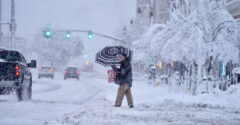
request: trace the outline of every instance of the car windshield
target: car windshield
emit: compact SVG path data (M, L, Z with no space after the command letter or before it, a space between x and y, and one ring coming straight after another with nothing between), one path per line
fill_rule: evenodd
M78 68L70 67L68 68L67 69L67 70L72 71L76 71L77 69Z
M0 51L0 59L6 61L20 61L21 59L21 57L18 52L8 51Z
M51 67L42 67L42 69L47 70L51 69Z

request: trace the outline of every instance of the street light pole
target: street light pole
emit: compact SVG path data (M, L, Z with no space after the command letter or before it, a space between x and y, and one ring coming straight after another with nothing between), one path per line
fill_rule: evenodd
M0 0L0 22L2 22L2 0ZM2 27L0 23L0 44L2 41Z
M11 39L11 49L15 49L15 42L14 44L15 36L16 27L15 18L15 0L11 0L11 21L10 25Z

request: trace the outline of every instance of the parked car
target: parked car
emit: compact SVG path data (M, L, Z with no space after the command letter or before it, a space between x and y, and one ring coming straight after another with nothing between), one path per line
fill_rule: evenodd
M24 57L20 52L13 50L0 49L0 91L4 91L6 89L11 89L16 91L16 94L19 101L21 101L26 98L26 99L30 100L32 95L32 75L29 68L36 68L36 60L31 60L31 63L27 63Z
M54 79L54 68L50 66L43 66L39 68L38 73L38 78L40 79L42 77L52 77L50 78Z
M75 78L79 80L79 76L80 74L78 68L74 67L67 67L64 71L64 80L66 80L68 78Z

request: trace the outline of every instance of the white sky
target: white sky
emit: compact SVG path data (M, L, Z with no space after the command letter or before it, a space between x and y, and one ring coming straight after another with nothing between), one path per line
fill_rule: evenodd
M131 19L134 18L136 10L136 0L15 0L16 4L16 14L17 30L16 35L19 36L29 38L33 37L43 26L51 25L52 26L57 27L81 29L91 30L108 35L115 36L117 30L128 24ZM87 34L81 34L81 36L84 41L85 48L91 58L96 51L109 44L111 44L110 40L94 36L94 39L90 40L87 39ZM3 21L10 21L10 0L2 0L3 4L3 9L2 7L3 15ZM6 25L4 28L4 35L9 33L8 27ZM72 38L73 37L78 34L73 34Z

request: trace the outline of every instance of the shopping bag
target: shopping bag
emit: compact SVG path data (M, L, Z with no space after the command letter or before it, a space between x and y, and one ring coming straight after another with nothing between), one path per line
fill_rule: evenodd
M112 70L108 70L108 82L110 83L114 82L114 78L115 79L117 74L116 71Z

